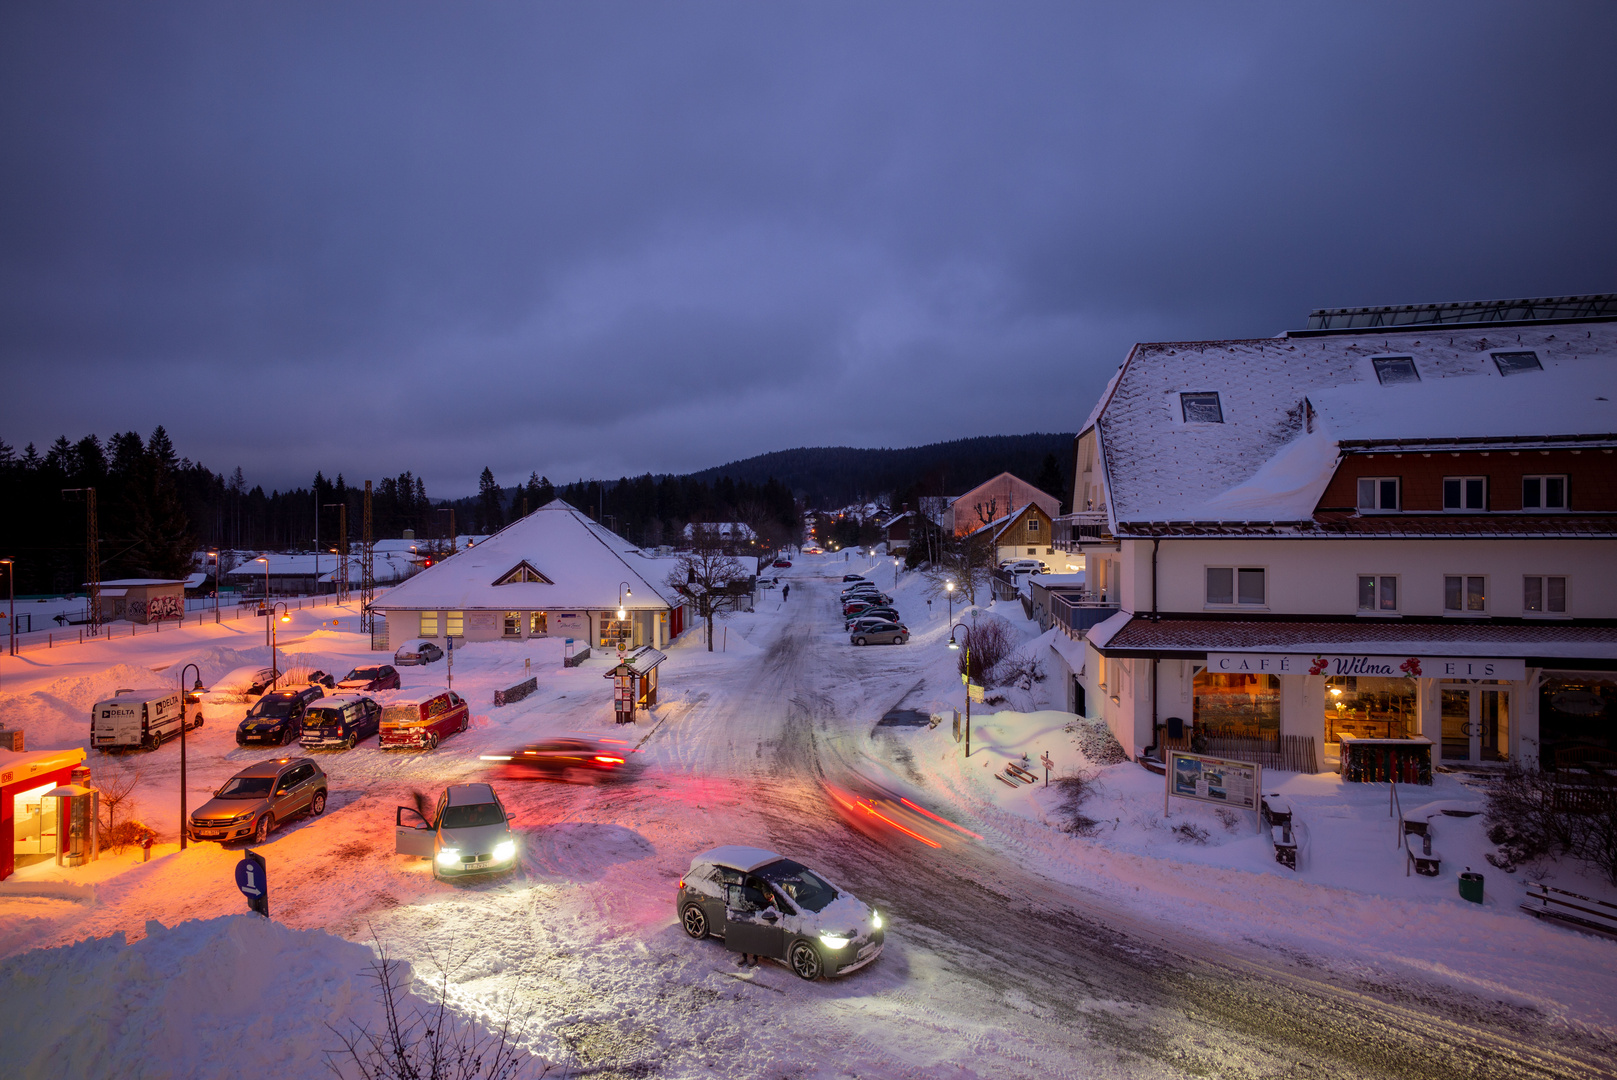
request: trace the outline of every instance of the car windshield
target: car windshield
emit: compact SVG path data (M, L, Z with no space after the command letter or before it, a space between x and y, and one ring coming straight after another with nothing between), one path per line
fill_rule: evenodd
M759 876L781 890L801 907L818 913L839 895L836 889L802 865L786 858L755 871Z
M476 803L446 807L440 826L445 829L457 829L500 824L504 823L505 818L499 803Z
M304 723L306 727L318 727L326 725L339 725L343 719L343 714L341 710L328 708L314 708L306 711Z
M374 667L369 667L365 668L356 668L349 672L344 681L357 680L363 680L367 681L374 680L380 677L380 672L378 668Z
M263 698L250 709L247 715L248 719L284 719L292 714L294 698Z
M233 799L261 798L270 794L276 778L272 776L238 776L227 781L217 794L219 798Z

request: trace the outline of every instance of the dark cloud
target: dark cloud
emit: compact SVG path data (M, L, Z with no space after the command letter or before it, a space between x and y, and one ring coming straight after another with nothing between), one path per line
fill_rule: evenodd
M1608 60L1617 14L1609 5L867 5L205 5L7 5L0 14L0 436L15 443L165 423L184 452L283 486L325 467L353 478L413 468L439 493L470 491L484 463L503 480L690 469L793 444L905 445L970 434L1074 427L1134 340L1268 334L1299 324L1311 307L1611 290L1617 265L1617 70Z

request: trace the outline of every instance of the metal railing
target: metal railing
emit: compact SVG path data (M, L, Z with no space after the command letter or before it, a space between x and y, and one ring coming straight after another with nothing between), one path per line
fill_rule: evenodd
M1118 603L1101 598L1091 600L1088 593L1079 593L1076 599L1070 594L1050 593L1050 613L1052 622L1074 639L1081 640L1089 629L1115 614L1121 608Z
M1101 511L1081 511L1055 518L1053 526L1053 546L1064 551L1071 551L1085 543L1109 543L1115 540L1110 532L1106 514Z

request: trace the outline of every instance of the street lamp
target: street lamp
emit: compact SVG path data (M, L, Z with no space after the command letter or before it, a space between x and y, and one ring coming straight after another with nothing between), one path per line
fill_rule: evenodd
M187 671L196 671L197 677L192 692L201 692L204 688L200 678L200 671L196 663L188 663L183 669L178 680L181 694L181 753L179 787L180 847L182 851L186 849L188 824L186 775L187 771L186 741L187 719L186 713L187 693L185 686L185 676Z
M627 583L619 581L619 595L616 616L619 621L625 620L627 617L624 601L624 596L632 596L632 590Z
M949 602L949 618L952 622L952 603L955 584L952 580L946 581L945 587Z
M213 588L215 604L216 625L220 622L219 594L221 583L220 579L222 564L221 552L217 550L209 550L208 557L214 568L213 577Z
M10 609L8 619L8 655L16 655L15 592L14 582L15 564L14 559L8 558L0 560L0 564L6 565L9 590L9 597Z
M970 651L969 647L970 629L962 623L952 627L948 645L950 651L958 651L961 647L955 639L955 631L963 631L965 635L965 672L962 677L967 687L966 702L965 747L965 755L968 759L971 753L970 744L970 707L971 703L970 682Z
M266 617L266 644L272 644L272 667L273 665L273 644L271 627L272 617L272 610L270 604L269 580L270 564L269 559L267 554L252 561L264 562L265 568L265 577L263 605Z
M893 560L894 576L894 587L896 591L898 581L900 560L895 556Z
M277 637L275 630L275 613L277 608L281 610L280 621L290 623L290 616L285 602L278 602L266 611L271 633L272 661L272 678L271 689L275 689L278 683L279 673L278 664L276 659Z

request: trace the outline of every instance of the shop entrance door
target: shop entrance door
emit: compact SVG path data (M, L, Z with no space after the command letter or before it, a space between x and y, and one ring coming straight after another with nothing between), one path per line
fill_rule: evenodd
M1508 690L1477 686L1465 687L1443 686L1441 690L1441 757L1444 761L1467 762L1500 762L1508 760L1510 703Z

